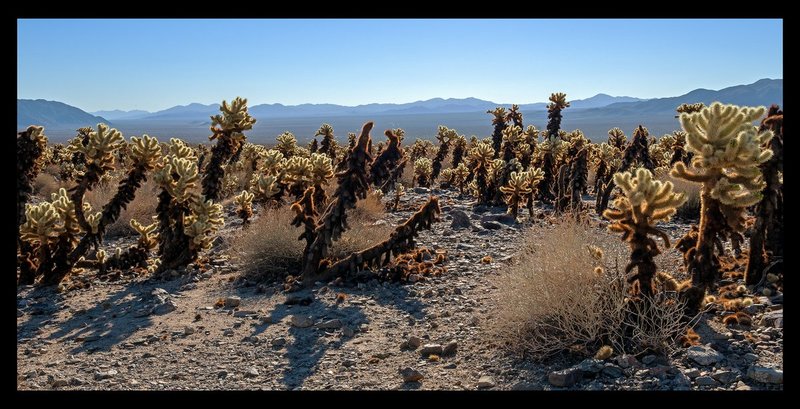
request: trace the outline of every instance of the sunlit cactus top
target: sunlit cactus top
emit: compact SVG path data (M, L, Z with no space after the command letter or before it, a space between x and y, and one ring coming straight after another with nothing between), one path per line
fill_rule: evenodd
M469 158L472 160L477 162L479 166L484 166L482 167L488 168L493 158L494 150L490 144L483 142L481 142L469 151Z
M706 106L702 102L691 104L683 103L675 109L679 114L686 113L691 113L698 112L704 108Z
M547 111L560 110L570 106L570 103L566 101L566 93L557 92L559 93L552 93L549 99L550 103L547 108L549 110Z
M333 130L332 126L326 123L323 123L319 129L316 132L314 136L320 136L332 138L334 137Z
M162 155L161 148L156 138L151 137L147 135L143 135L142 138L132 137L130 142L131 146L131 156L134 162L143 165L150 170L154 168Z
M190 147L183 141L179 139L175 138L171 138L168 147L168 152L172 157L186 159L192 161L197 161L197 157L195 151Z
M317 154L316 153L311 155L311 175L312 183L316 185L319 184L327 184L329 180L334 176L334 171L331 159L327 155Z
M627 142L626 137L623 131L620 128L616 127L608 131L609 138L608 139L608 143L621 151L624 149Z
M752 122L762 116L766 111L764 107L741 107L733 105L725 105L715 102L711 106L690 114L681 114L680 121L686 135L686 148L695 154L691 163L698 171L689 171L682 162L676 163L672 171L673 176L699 182L717 181L710 195L724 204L740 207L745 207L757 203L761 196L760 192L765 184L761 177L761 172L758 166L771 158L773 151L762 147L772 138L772 132L768 130L759 133Z
M199 196L191 204L192 214L185 217L184 223L188 225L185 231L186 235L193 239L190 243L190 247L200 250L207 250L211 248L211 244L213 240L213 233L224 225L224 221L221 204L215 203L210 200L203 201Z
M118 130L111 128L101 123L97 125L97 131L92 130L89 134L89 139L87 144L77 143L70 144L69 149L74 152L81 152L85 155L87 163L94 163L100 167L114 166L114 157L113 153L123 145L125 141L121 134Z
M534 125L528 125L523 133L523 134L527 143L532 143L538 142L538 139L540 132Z
M291 156L295 152L297 145L297 141L293 133L287 131L276 137L277 143L276 149L286 156Z
M275 149L270 149L263 153L262 158L263 162L263 168L265 173L274 175L279 172L283 163L284 156L279 150Z
M615 173L614 181L622 190L624 194L615 200L614 205L618 210L607 209L604 213L605 217L626 224L634 224L640 226L652 226L659 221L669 221L670 217L676 212L677 207L683 204L687 197L682 193L674 193L671 181L664 182L653 179L652 173L648 169L638 168L635 176L629 172ZM616 223L608 227L611 231L625 232L624 228Z
M495 116L492 120L492 124L494 125L498 125L503 124L506 122L506 111L504 107L497 107L493 110L487 110L486 112Z
M246 130L250 130L257 120L249 115L247 105L247 99L237 97L229 105L224 99L220 107L221 114L211 116L211 130L216 133L217 131L239 133Z
M452 140L458 137L458 133L455 129L451 129L443 125L439 125L437 130L436 139L441 143L448 143Z
M154 181L158 184L179 202L183 202L191 198L193 195L192 191L198 186L199 177L197 165L197 161L176 157L167 157L161 168L154 173ZM177 179L173 178L173 173L177 175Z

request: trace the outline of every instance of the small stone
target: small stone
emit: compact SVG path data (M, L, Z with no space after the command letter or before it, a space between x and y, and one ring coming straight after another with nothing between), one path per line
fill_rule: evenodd
M657 359L657 356L653 355L647 355L643 357L641 362L645 365L650 365L654 363Z
M700 376L701 375L701 371L699 369L695 368L693 368L686 370L684 373L686 376L692 379L694 379Z
M496 221L483 221L485 222L481 222L481 226L488 230L498 230L502 229L502 224Z
M255 377L259 376L259 373L256 367L251 367L245 372L245 376L248 377Z
M356 361L352 359L345 359L342 363L343 366L346 367L351 367L356 365Z
M691 378L684 373L680 372L674 377L673 382L676 386L683 386L683 387L692 385L691 384Z
M420 352L421 355L426 357L430 355L442 355L443 351L443 347L439 344L425 344L422 348Z
M460 229L471 228L473 227L468 215L464 211L460 210L454 210L449 213L453 219L451 223L450 227L457 230Z
M750 386L749 386L742 381L738 381L735 387L735 390L738 391L747 391L751 390Z
M778 328L783 328L783 310L781 309L779 310L771 311L764 314L761 319L759 323L760 325Z
M492 377L488 376L481 376L477 384L478 389L486 389L494 387L496 385L494 380Z
M422 339L416 336L411 336L401 345L402 349L415 349L419 347L422 343Z
M187 325L184 329L184 334L186 335L190 335L195 333L195 328L192 326Z
M240 318L258 315L259 314L255 311L249 310L242 310L234 312L233 316L236 318Z
M732 371L721 370L717 371L711 375L713 378L723 384L729 384L735 381L737 377L736 373Z
M229 373L225 370L222 370L218 371L217 374L216 374L218 378L227 378L228 374Z
M458 345L459 344L455 341L451 341L444 346L442 353L443 356L448 356L455 355L457 351Z
M755 362L757 361L759 357L756 354L752 353L747 353L743 355L744 360L750 363Z
M174 301L170 299L160 304L156 305L152 311L157 315L161 315L169 313L177 310L178 306Z
M354 330L351 328L347 326L344 326L342 329L342 335L346 337L353 337L354 335Z
M311 295L289 294L284 302L285 305L297 305L306 306L310 305L313 301L313 297Z
M273 347L277 347L279 348L284 346L287 342L286 338L282 337L280 337L272 339L271 344Z
M406 367L399 371L403 379L403 381L407 383L412 382L417 382L425 377L418 371L410 367Z
M318 328L327 329L337 329L342 327L342 322L338 319L332 319L321 323L317 325Z
M624 374L623 370L619 367L612 364L607 364L603 367L602 372L602 374L609 377L614 378L619 378L623 376L624 376Z
M747 372L747 377L753 380L764 383L777 384L783 384L783 371L778 369L765 367L755 366L751 366Z
M724 358L720 353L709 346L705 345L701 345L695 346L689 348L687 352L687 357L693 361L701 365L707 366L712 365L720 361Z
M590 358L584 360L575 367L585 373L590 373L595 374L599 372L603 369L604 365L603 361L596 359Z
M696 384L699 386L711 386L718 385L717 381L711 377L707 376L700 376L695 379Z
M574 385L577 381L581 379L582 374L579 368L574 367L563 370L551 372L549 373L548 378L549 383L554 386L561 387L568 387Z
M106 372L100 371L95 372L94 376L95 380L103 380L112 378L119 373L118 372L117 370L112 369Z
M305 328L313 326L313 320L309 316L299 315L293 315L290 321L292 326L299 328Z
M224 307L227 308L235 308L239 306L241 302L241 298L237 296L233 296L225 298L224 303Z
M69 381L65 379L61 378L63 379L54 379L51 384L51 387L55 388L67 386L69 385Z
M168 292L165 290L161 288L155 288L155 289L151 291L151 295L155 296L164 295L168 295Z
M232 337L234 334L234 330L230 328L228 328L223 331L223 336L230 337Z

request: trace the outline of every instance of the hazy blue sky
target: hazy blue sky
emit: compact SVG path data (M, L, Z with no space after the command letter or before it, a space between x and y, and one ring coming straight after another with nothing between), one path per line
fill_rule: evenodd
M18 20L17 97L56 100L90 111L105 109L134 109L157 110L191 102L216 103L239 95L248 98L251 105L263 103L330 103L353 105L375 102L408 102L436 97L475 97L501 103L524 103L544 101L551 92L564 91L571 100L589 97L600 92L648 98L679 95L696 88L717 89L767 78L783 78L783 22L779 20L471 20L460 19L364 20Z

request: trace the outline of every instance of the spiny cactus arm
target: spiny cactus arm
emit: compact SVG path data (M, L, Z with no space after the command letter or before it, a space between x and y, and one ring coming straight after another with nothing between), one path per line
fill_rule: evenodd
M346 273L359 271L365 268L382 266L388 264L391 260L391 256L405 252L414 247L414 239L421 230L430 229L432 224L437 221L441 210L439 204L438 197L432 195L427 202L414 214L402 224L397 227L387 240L362 251L354 253L324 269L316 281L327 280Z
M316 238L316 218L318 215L315 208L313 197L315 193L315 187L312 186L306 189L301 199L291 205L291 210L295 212L297 216L291 221L292 226L298 227L303 226L305 231L298 237L298 241L305 239L306 243L304 254L306 253Z
M691 171L687 169L686 165L682 162L676 162L673 167L670 173L673 177L684 179L691 182L700 183L704 183L713 179L715 176L708 174L702 174Z
M242 132L251 129L256 120L249 115L247 108L247 100L237 97L232 101L230 107L224 99L219 110L223 113L211 116L212 123L211 128L212 134L209 139L218 139L212 150L212 156L206 168L202 183L202 195L211 200L218 200L220 195L224 173L223 165L228 162L231 157L236 155L241 148L246 138Z
M327 254L328 249L347 227L347 219L346 210L354 208L357 200L365 198L368 190L368 181L366 171L366 165L372 159L367 149L370 142L370 132L374 126L374 122L368 122L363 125L358 141L350 151L347 160L347 168L336 176L339 184L329 204L317 223L314 240L304 253L303 270L302 275L304 283L309 284L314 282L320 268L320 263Z
M237 97L232 100L230 106L224 99L220 107L221 114L211 116L211 129L214 134L210 139L217 137L222 134L240 133L246 130L251 130L257 119L250 117L247 106L247 99Z

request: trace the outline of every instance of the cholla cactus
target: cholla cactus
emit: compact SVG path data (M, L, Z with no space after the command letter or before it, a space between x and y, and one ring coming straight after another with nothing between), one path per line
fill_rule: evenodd
M519 109L519 105L513 103L512 106L507 113L504 120L508 123L513 123L513 125L522 128L523 126L523 116Z
M398 179L405 166L407 158L404 150L400 145L401 138L395 132L390 129L384 132L389 141L388 145L373 161L370 166L370 180L373 185L385 191Z
M394 187L394 191L393 210L396 212L399 206L400 198L405 195L405 189L403 184L399 182L397 182Z
M634 167L636 163L652 172L656 167L649 154L649 143L647 138L649 134L648 129L640 125L634 131L632 142L625 148L620 166L617 170L619 172L624 172ZM615 186L614 180L611 181L605 185L599 204L596 208L597 212L602 213L607 207L610 196ZM610 136L613 132L609 131Z
M761 123L760 130L772 130L773 136L769 141L768 147L773 153L773 157L760 165L766 185L762 191L763 196L756 208L756 219L750 241L750 253L745 276L748 285L757 284L762 278L765 268L769 262L783 257L783 215L784 211L783 200L782 181L780 176L783 171L783 113L777 105L772 105Z
M101 274L105 274L107 270L124 270L134 267L147 268L149 254L158 244L158 234L157 236L158 223L153 223L149 225L142 225L134 219L130 219L130 226L140 235L136 245L130 247L124 252L120 251L108 258L102 250L98 250L96 257L101 266L100 269Z
M494 151L490 144L484 142L479 144L469 152L469 159L474 165L473 169L475 177L471 185L473 191L478 200L476 204L488 204L492 199L494 192L489 189L489 178L492 166Z
M192 214L185 218L184 222L187 226L185 234L191 238L189 251L196 254L203 250L207 250L211 248L214 233L224 225L222 206L214 203L210 200L204 200L200 197L194 196L191 205Z
M464 194L464 188L466 187L467 183L468 176L470 175L470 170L464 163L460 163L457 167L453 169L453 184L459 188L459 194L462 195Z
M620 128L616 127L608 131L608 144L617 149L621 152L624 151L627 146L627 140L625 134Z
M20 262L20 271L19 284L32 284L35 278L35 274L31 265L33 256L31 247L20 238L20 228L25 221L26 205L33 191L33 182L43 166L44 162L43 154L47 146L47 138L44 134L44 128L40 126L29 126L26 131L18 133L16 154L17 160L17 240Z
M673 131L674 138L674 142L670 148L673 152L669 162L670 167L676 163L680 161L687 165L689 164L693 155L685 150L685 146L686 138L687 134L682 131Z
M774 135L768 130L758 131L751 123L765 113L765 107L752 108L716 103L690 114L683 113L679 116L682 127L687 134L686 147L695 154L692 161L694 169L690 170L681 162L677 162L672 169L673 176L702 184L700 232L696 245L685 254L685 259L688 263L687 270L692 273L692 293L687 295L694 305L690 306L697 308L705 290L713 286L716 277L720 274L718 261L714 251L714 240L727 233L738 233L744 230L744 209L758 202L762 196L761 191L765 186L759 166L770 159L774 152L763 147Z
M523 204L528 196L532 191L530 188L528 178L525 173L512 172L506 185L500 187L499 190L504 194L506 203L508 204L508 214L512 215L516 218L518 214L518 210L521 203Z
M247 100L237 97L232 101L230 106L223 100L220 108L221 114L211 116L211 128L212 134L209 138L210 140L217 139L216 145L212 148L211 159L206 167L202 183L202 195L210 200L219 200L221 185L224 174L223 165L236 155L241 148L246 138L243 132L251 129L256 120L249 115L247 107Z
M453 183L455 176L455 170L451 168L447 168L449 169L445 169L441 172L440 183L440 187L444 189L451 187Z
M494 126L494 130L492 136L493 159L499 157L502 141L502 132L505 128L507 126L506 111L504 107L497 107L493 110L487 110L486 113L493 115L492 123Z
M276 141L277 141L277 145L275 149L282 153L286 158L290 158L295 155L297 148L297 141L294 135L290 132L287 131L277 136Z
M414 163L418 159L426 156L429 149L433 147L433 145L430 141L422 139L417 139L411 146L410 160Z
M610 231L623 233L622 239L630 244L631 250L631 260L624 270L629 276L628 282L636 282L633 287L634 294L640 293L648 299L655 294L654 279L657 268L652 258L660 253L656 241L648 236L653 235L663 239L666 248L670 248L669 237L655 226L657 222L669 220L679 206L686 201L684 193L673 193L672 183L654 180L650 171L641 168L636 171L635 179L630 172L616 173L613 180L622 190L624 195L614 201L615 210L608 209L602 214L613 222L609 227ZM637 270L636 274L630 274L635 267Z
M679 113L674 117L679 119L680 114L684 113L689 114L701 111L705 107L704 103L701 102L692 104L683 103L675 109Z
M255 195L251 193L244 189L240 194L234 197L234 203L238 206L237 211L237 215L242 219L243 223L242 222L243 228L249 224L249 219L253 216L252 206L252 202Z
M438 128L436 137L439 142L439 149L438 149L432 164L431 181L436 180L438 178L442 168L442 162L445 158L448 152L449 146L452 140L456 139L458 135L454 129L450 129L445 126L439 125Z
M251 182L251 188L258 201L262 202L266 202L276 197L281 192L278 177L274 175L256 175Z
M455 169L461 164L467 151L467 141L464 135L460 135L452 140L453 148L452 158L451 163L451 168Z
M516 125L512 125L506 127L502 132L502 142L501 147L502 155L502 159L507 162L516 157L516 151L519 144L523 143L524 137L522 133L522 128Z
M527 177L527 182L528 186L531 191L527 195L525 199L529 213L529 217L533 217L534 213L533 209L534 203L534 197L539 184L544 178L544 173L541 169L535 168L530 168L525 172L523 174L526 179Z
M522 141L516 148L516 154L524 168L528 168L533 160L533 154L538 144L538 139L540 132L535 126L529 125L522 134Z
M307 188L311 180L312 170L312 165L310 159L298 156L293 156L287 160L283 166L286 175L282 179L289 187L289 193L298 199Z
M324 122L316 132L314 136L323 136L322 143L321 141L319 153L328 156L331 160L332 163L335 163L337 158L336 155L336 143L334 134L334 130L331 125Z
M331 159L327 156L322 154L312 154L311 159L311 183L315 188L313 197L315 206L324 206L327 202L328 199L325 193L324 186L328 185L330 180L334 176L334 172Z
M417 159L414 163L414 173L417 183L422 187L430 187L431 181L431 177L433 170L432 161L425 157Z

